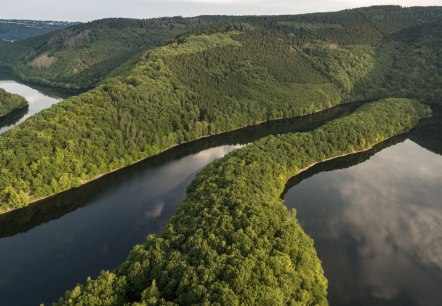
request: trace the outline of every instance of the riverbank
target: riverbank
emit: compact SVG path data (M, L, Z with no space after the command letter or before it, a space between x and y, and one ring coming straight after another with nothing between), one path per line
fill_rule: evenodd
M7 92L7 91L1 88L0 89L0 119L1 119L6 116L13 112L23 108L29 105L28 101L23 97L19 95Z
M29 107L29 104L25 104L23 105L13 109L7 113L0 115L0 120L8 119L7 118L8 116L16 112L18 112L22 110L24 110L24 109Z
M172 302L180 304L203 303L235 304L240 303L261 304L267 301L276 304L286 304L291 302L325 305L327 283L312 241L301 228L291 212L284 206L280 197L289 178L318 162L357 151L363 151L386 139L409 130L430 113L429 108L414 101L403 99L387 99L363 106L351 115L333 121L311 132L286 134L266 137L213 162L201 171L187 189L187 196L164 231L161 237L149 236L144 244L136 246L122 265L114 272L103 272L97 280L89 280L86 285L79 285L60 300L60 305L68 300L74 303L83 303L92 297L118 304L147 301L153 298L166 302ZM217 294L221 289L225 294ZM256 277L263 275L270 277Z
M101 178L130 167L136 166L138 164L166 153L180 146L186 145L190 145L193 143L214 137L223 137L223 135L228 135L242 130L245 131L249 129L258 128L270 124L277 124L288 120L292 121L299 120L299 121L308 119L308 118L322 113L331 112L335 109L351 106L349 109L350 112L354 111L356 108L366 103L373 101L371 98L370 100L350 101L338 104L331 107L313 112L313 113L300 116L283 118L276 119L274 120L264 121L247 126L211 135L207 135L194 140L177 144L164 150L157 154L140 159L128 165L117 168L104 174L99 175L92 179L82 181L81 185L75 188L69 188L52 195L32 200L27 207L37 205L49 199L70 191L70 190L80 188L88 184L92 183ZM320 119L320 124L324 124L329 120L333 120L345 114L339 114L335 117L327 118L326 121ZM0 209L0 214L6 214L14 210L2 211Z

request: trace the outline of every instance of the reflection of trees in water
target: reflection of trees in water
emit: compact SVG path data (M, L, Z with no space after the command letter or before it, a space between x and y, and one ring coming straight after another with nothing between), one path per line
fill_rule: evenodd
M381 143L376 145L369 150L362 152L338 158L332 160L319 163L305 171L291 178L287 183L284 191L281 195L282 200L288 191L293 187L297 185L303 181L313 176L322 172L327 172L351 167L364 162L376 154L384 149L401 142L408 138L408 135L403 134L389 139Z
M288 181L285 189L281 196L283 198L289 189L318 173L347 168L356 165L365 161L380 151L386 148L403 141L408 138L423 147L433 152L434 153L442 155L442 106L432 105L433 116L422 120L417 127L412 130L408 135L401 135L394 137L379 144L367 151L340 158L335 159L318 164L311 168L292 178Z
M349 104L337 106L332 108L312 115L296 118L277 120L205 138L175 147L134 165L127 167L84 185L79 188L70 190L41 201L24 208L15 210L0 216L0 237L12 236L18 233L27 231L38 225L60 217L92 202L105 192L117 188L121 181L134 179L140 174L149 169L160 166L192 154L211 148L224 145L247 144L270 135L311 130L326 122L350 114L365 102L355 102Z
M305 228L310 227L309 232L315 240L318 252L323 261L329 283L329 297L331 304L347 305L425 305L440 304L442 297L440 286L442 281L441 236L439 229L442 219L441 207L438 203L440 192L440 172L431 169L440 168L441 162L440 157L420 148L421 146L435 153L441 154L441 112L435 109L434 116L423 121L407 135L400 135L381 144L368 151L322 163L291 179L288 183L282 197L294 186L318 173L348 168L363 163L382 150L409 138L415 142L408 141L395 148L383 152L375 162L324 176L302 191L317 192L322 194L318 206L310 206L311 202L304 203L302 207ZM293 193L291 198L287 198L287 205L294 208ZM328 182L325 188L316 185ZM325 190L333 190L332 194L326 194Z
M29 109L29 105L25 105L27 106L22 107L11 112L4 116L0 117L0 130L5 127L7 127L15 124L28 113Z
M11 80L16 82L30 87L40 92L44 95L55 99L62 98L67 98L71 96L80 94L88 90L86 89L80 90L57 88L52 87L25 81L21 80L8 71L0 68L0 80L5 81L9 81Z
M433 115L431 118L425 119L411 134L409 138L421 146L437 154L442 155L442 106L432 105Z

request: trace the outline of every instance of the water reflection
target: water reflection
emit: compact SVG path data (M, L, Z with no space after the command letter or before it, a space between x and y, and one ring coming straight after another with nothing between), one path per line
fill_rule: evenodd
M2 261L0 267L0 305L22 305L43 302L50 302L88 275L96 276L103 267L114 267L122 261L135 243L142 241L147 233L159 233L185 195L185 188L199 169L208 163L234 149L236 146L222 146L176 160L162 166L154 167L136 176L130 176L121 184L103 194L93 196L94 204L85 209L77 210L61 218L37 227L30 231L11 237L2 239L0 245L0 257ZM22 294L24 287L28 288L26 296Z
M65 192L25 208L13 211L6 214L0 215L0 237L10 236L22 232L27 231L38 225L60 217L78 208L93 204L97 195L101 194L114 189L129 178L141 179L137 175L154 167L165 164L180 158L200 152L209 148L227 145L247 144L268 135L313 129L325 122L335 118L347 115L359 107L362 102L342 105L313 115L298 118L278 120L214 136L178 146L166 151L161 154L148 159L142 162L110 174L79 188Z
M237 147L271 134L312 129L329 120L348 114L358 107L360 102L337 107L308 117L282 120L247 128L178 146L162 154L111 174L80 188L63 193L35 205L0 216L0 265L0 305L25 305L43 302L49 303L62 295L67 288L71 288L78 282L84 282L87 275L96 276L101 269L111 269L123 261L134 244L143 241L147 234L160 232L185 196L185 190L196 173L205 165ZM26 287L26 295L22 294Z
M290 181L294 185L284 197L288 207L296 208L298 219L305 230L314 239L329 282L329 299L332 305L442 305L442 201L442 157L421 147L412 141L398 138L387 144L388 148L378 147L373 151L338 160L315 167L301 177ZM411 134L413 138L425 135L418 129Z
M15 110L11 112L4 116L0 117L0 133L2 132L2 128L4 127L13 126L17 124L19 120L25 116L29 111L29 106L27 105L23 107Z
M415 129L412 133L410 137L413 141L417 143L421 146L435 153L442 155L442 106L432 105L433 117L426 119L420 124L419 128Z
M0 134L21 123L28 118L44 109L48 108L54 104L60 101L60 98L48 96L26 85L18 83L12 80L0 80L0 88L2 88L8 92L18 94L24 97L28 101L29 105L27 108L23 108L5 116L4 119L0 121Z

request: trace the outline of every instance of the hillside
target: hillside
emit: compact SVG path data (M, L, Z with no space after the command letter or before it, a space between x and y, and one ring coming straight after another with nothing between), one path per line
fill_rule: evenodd
M178 42L190 34L224 32L246 27L259 28L267 32L274 32L288 42L306 50L307 53L316 51L319 42L329 44L334 47L338 46L359 45L377 47L391 40L402 40L398 37L392 38L393 34L403 31L414 32L415 27L430 27L427 23L440 21L442 14L441 7L416 7L404 9L398 6L378 6L331 13L320 13L290 16L245 17L213 16L203 16L191 18L176 17L141 20L119 18L99 20L83 24L76 25L38 37L0 47L0 67L11 69L17 76L25 80L52 86L72 88L85 88L93 86L103 79L114 69L132 57L149 48L160 45L176 38ZM376 57L384 59L386 51L391 53L391 49L376 48ZM400 62L408 60L389 54L389 62L398 62L397 67L402 67ZM414 54L411 50L409 56Z
M141 20L120 18L106 19L70 26L64 29L26 40L0 46L0 67L10 69L15 75L24 80L46 85L76 89L90 87L94 85L101 80L111 71L133 56L148 48L161 44L189 30L209 24L227 19L221 16L217 17L202 16L193 18L184 18L178 17Z
M23 107L27 105L29 105L28 104L27 100L23 97L16 94L12 94L7 92L1 88L0 89L0 117L2 117L15 110Z
M58 305L198 305L327 305L327 282L312 241L305 233L296 220L294 210L290 213L280 198L288 179L314 164L328 159L369 149L374 145L397 134L408 131L430 112L430 108L415 101L403 99L386 99L360 107L356 112L346 117L335 120L311 132L285 134L265 137L214 162L201 171L188 188L186 197L160 237L151 234L144 243L135 246L124 263L113 272L103 271L96 280L89 279L85 285L78 285L59 300Z
M0 47L4 43L9 43L14 42L43 34L61 29L74 24L73 22L57 21L24 20L0 19Z
M382 57L377 55L380 46L408 27L419 37L423 37L417 29L433 22L442 12L440 8L418 8L377 7L336 13L273 17L248 17L198 29L193 35L180 37L164 46L147 51L120 67L91 91L68 99L34 116L18 127L0 136L0 167L4 170L0 180L0 209L6 211L24 206L36 200L82 184L101 175L158 153L174 145L202 137L268 120L309 114L349 100L356 96L362 97L369 96L359 89L373 79L372 75ZM424 100L439 89L434 83L429 83L432 89L415 96ZM347 25L343 28L323 24L333 16L335 21ZM376 27L365 18L357 18L361 11L376 21ZM394 90L388 88L381 96L395 96ZM393 77L392 84L401 84L403 78ZM367 36L367 44L360 45L362 33ZM321 35L330 35L329 39L320 40ZM421 55L411 54L417 58Z

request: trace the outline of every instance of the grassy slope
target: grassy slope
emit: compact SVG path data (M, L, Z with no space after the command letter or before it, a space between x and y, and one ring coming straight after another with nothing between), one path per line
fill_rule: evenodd
M175 215L170 221L161 237L149 236L145 243L135 246L125 262L114 272L103 272L97 280L88 280L87 285L79 285L59 300L59 305L112 305L137 302L141 305L186 305L198 303L228 305L251 304L285 305L298 303L302 305L325 305L327 283L312 241L303 231L293 216L283 204L280 196L288 179L314 164L327 159L369 149L373 145L402 132L408 131L430 112L429 108L415 101L403 99L386 99L362 107L349 116L335 120L311 132L286 134L266 137L243 148L235 151L209 165L200 172L188 188L186 197Z
M11 94L0 88L0 117L4 116L12 111L25 106L29 104L28 103L25 98L16 94Z

